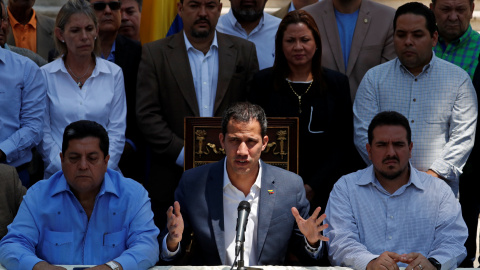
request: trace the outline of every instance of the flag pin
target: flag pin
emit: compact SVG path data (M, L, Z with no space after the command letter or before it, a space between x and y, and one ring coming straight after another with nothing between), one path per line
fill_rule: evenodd
M274 191L272 190L268 190L269 195L270 194L274 194Z

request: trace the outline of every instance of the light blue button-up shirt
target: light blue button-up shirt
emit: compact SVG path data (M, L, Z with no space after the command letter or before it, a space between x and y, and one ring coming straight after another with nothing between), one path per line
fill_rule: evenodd
M474 144L477 116L477 97L469 75L460 67L438 58L434 54L431 60L424 68L422 72L416 76L410 73L401 63L398 58L377 66L368 71L361 82L357 92L353 108L354 115L355 145L367 164L371 164L365 146L368 142L367 133L368 127L371 121L376 114L383 111L396 111L404 115L409 121L412 132L413 147L411 162L416 169L423 171L431 169L446 179L456 195L458 193L459 177Z
M29 59L0 47L0 148L6 155L6 163L16 167L31 161L32 157L31 148L38 144L42 138L42 129L46 103L45 99L46 93L46 84L42 74L38 66Z
M212 117L214 112L214 107L217 88L219 64L218 57L218 48L217 35L215 31L213 40L209 50L206 54L194 48L188 39L184 31L183 33L186 47L195 89L196 96L200 114L201 117ZM184 149L183 147L176 161L176 164L183 167L184 161Z
M386 191L376 178L373 166L342 177L335 185L330 195L326 210L327 217L325 221L329 226L325 231L325 235L330 238L328 251L330 260L334 266L344 266L356 269L365 269L368 263L386 251L404 254L415 252L420 253L427 258L433 257L442 264L442 269L454 269L466 256L466 250L464 244L468 234L466 225L462 217L460 205L448 185L443 181L411 167L409 182L391 194ZM407 266L399 262L399 266Z
M0 263L8 269L32 269L34 265L43 260L51 264L74 265L99 265L114 260L122 265L123 269L148 269L158 261L159 249L157 238L159 231L153 221L153 214L147 191L138 183L131 179L125 178L118 172L108 169L96 199L93 211L89 220L80 203L74 195L66 181L62 171L55 174L49 179L40 181L29 189L12 224L8 226L8 233L0 243Z
M273 66L275 55L275 38L278 27L281 21L280 19L264 12L257 26L248 34L242 27L233 14L231 8L228 13L220 17L216 27L219 32L243 38L254 43L255 44L260 70L271 67Z

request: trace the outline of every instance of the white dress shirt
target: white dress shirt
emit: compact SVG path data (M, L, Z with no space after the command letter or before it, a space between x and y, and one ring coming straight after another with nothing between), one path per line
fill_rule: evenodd
M232 265L235 259L235 250L236 228L238 213L237 209L240 202L244 200L250 202L250 213L249 215L245 233L244 252L244 265L258 265L257 261L258 255L256 250L258 221L258 208L261 186L261 180L262 170L260 161L259 163L259 171L255 182L252 186L248 195L246 196L231 183L226 168L226 161L224 164L224 169L223 200L223 204L225 236L226 257L225 261L227 265Z
M61 57L41 68L47 83L47 101L44 130L44 136L39 148L46 166L44 175L46 179L61 169L60 155L64 130L70 123L80 120L89 120L97 122L105 128L109 137L109 152L110 156L108 167L118 171L118 165L125 143L126 115L126 102L123 73L120 67L97 56L96 65L91 75L80 89L69 74Z

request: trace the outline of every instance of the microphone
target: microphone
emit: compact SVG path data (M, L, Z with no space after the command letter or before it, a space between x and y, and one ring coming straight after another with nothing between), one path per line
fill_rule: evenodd
M237 257L245 240L245 232L248 220L248 216L250 212L250 203L247 201L241 201L237 209L238 211L238 215L236 227L236 233L235 250L235 254Z

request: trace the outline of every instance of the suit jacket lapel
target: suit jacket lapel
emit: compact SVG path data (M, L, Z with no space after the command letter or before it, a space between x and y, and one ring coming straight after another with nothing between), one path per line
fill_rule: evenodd
M348 62L347 67L346 76L350 76L351 73L359 55L368 30L371 23L371 18L369 9L370 5L369 1L363 0L360 8L352 41L350 53Z
M270 223L272 216L273 210L275 206L276 195L275 190L275 177L268 172L268 168L266 164L261 160L262 166L262 174L260 196L258 214L257 244L257 250L258 254L257 261L260 262L260 259L266 239L267 234L270 227ZM268 191L270 190L274 191L270 194Z
M236 65L237 51L235 47L233 42L222 34L217 32L218 51L219 63L218 78L217 89L215 98L214 111L214 115L215 115L226 93L229 86L232 75L236 73Z
M223 159L223 162L218 162L212 169L209 173L207 184L206 195L208 207L210 214L211 222L214 233L213 237L215 238L216 245L220 259L221 259L222 265L225 265L226 250L225 243L224 224L223 201L223 169L225 159Z
M327 41L321 41L324 42L328 42L334 57L337 67L340 72L344 72L346 70L344 65L343 54L336 20L335 13L332 1L325 1L320 18L323 22L324 27L323 31L325 32L327 37Z
M168 45L170 50L166 55L170 69L188 105L189 105L195 116L200 116L198 103L196 98L196 94L188 56L186 49L183 33L183 31L173 37Z

